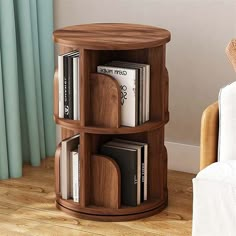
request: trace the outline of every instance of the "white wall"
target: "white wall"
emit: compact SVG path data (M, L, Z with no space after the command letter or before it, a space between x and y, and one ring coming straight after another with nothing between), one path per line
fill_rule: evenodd
M196 153L196 148L199 144L200 128L200 121L202 112L207 105L217 100L219 89L236 78L235 74L225 55L224 49L231 38L236 37L236 0L122 0L83 0L55 0L55 28L58 28L69 25L97 22L124 22L155 25L168 29L172 35L172 40L167 46L167 67L169 71L170 81L170 102L169 107L171 118L166 130L166 140L174 144L175 149L171 150L174 145L169 145L169 161L172 169L179 169L179 167L175 167L175 163L179 156L177 145L186 145ZM190 162L182 169L185 171L197 170L198 159ZM199 158L196 154L194 158Z

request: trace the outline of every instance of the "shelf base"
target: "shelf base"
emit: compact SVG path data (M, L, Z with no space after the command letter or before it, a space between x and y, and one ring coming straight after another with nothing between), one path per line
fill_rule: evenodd
M143 218L152 216L160 212L165 208L167 207L168 203L168 199L165 200L158 204L154 208L147 210L148 208L147 206L146 210L140 211L142 209L135 211L137 212L133 211L134 212L130 214L128 210L126 215L125 211L122 215L119 214L115 215L111 213L112 214L105 214L101 209L101 213L98 212L100 211L96 211L96 214L91 214L91 209L90 207L86 208L78 208L73 210L63 205L63 201L57 200L56 201L56 207L60 210L72 216L77 217L82 219L98 221L113 222L136 220ZM140 208L142 207L136 207L138 208L136 209Z

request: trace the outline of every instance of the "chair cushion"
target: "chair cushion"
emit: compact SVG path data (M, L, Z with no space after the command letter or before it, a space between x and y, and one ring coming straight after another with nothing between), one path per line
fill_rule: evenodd
M218 161L231 160L236 160L236 82L233 82L220 90L219 97L219 133L218 154Z
M193 179L193 221L192 236L236 236L235 218L236 220L236 160L230 160L228 161L223 161L212 164L206 168L199 172L196 178Z

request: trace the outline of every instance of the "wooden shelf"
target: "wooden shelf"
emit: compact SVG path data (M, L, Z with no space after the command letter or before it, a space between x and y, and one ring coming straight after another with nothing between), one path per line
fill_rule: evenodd
M98 23L96 24L88 24L75 26L71 26L60 29L55 31L53 37L54 41L59 44L68 47L84 48L88 49L97 50L116 50L137 49L157 47L167 43L170 41L170 32L164 29L159 28L145 25L131 24L125 24L119 23L115 24L103 23Z
M108 128L100 127L86 126L82 127L80 124L80 121L64 119L59 118L55 116L54 117L55 123L63 127L68 129L75 130L79 133L82 132L97 134L127 134L138 133L147 132L153 130L158 129L162 127L166 124L166 122L156 121L158 122L150 121L144 123L144 124L134 127L130 127L122 126L119 128Z
M55 69L54 82L54 120L61 128L61 140L80 132L80 203L76 203L71 200L62 200L60 192L60 161L61 145L57 148L55 156L55 180L56 202L57 208L73 216L87 219L103 221L116 221L133 220L153 215L159 212L166 207L168 202L167 179L167 151L164 145L164 127L169 119L168 103L169 83L168 72L165 65L165 44L170 41L170 34L167 30L149 26L129 24L98 24L71 26L54 31L54 41L59 44L60 54L75 50L80 50L80 72L79 76L80 90L80 120L61 119L58 115L58 73ZM135 127L120 126L120 89L116 81L110 77L96 73L97 66L113 60L119 60L150 64L150 121ZM119 167L111 158L99 155L100 146L115 137L136 141L148 143L148 186L147 201L136 207L123 206L120 200L121 179Z
M68 213L74 216L78 216L82 218L95 220L106 221L132 220L141 218L149 216L159 212L164 209L167 205L168 203L167 201L159 200L160 199L155 200L151 200L147 201L136 207L131 207L122 205L121 208L117 209L108 208L100 207L92 205L89 205L85 208L81 207L78 203L74 204L73 200L64 200L59 197L56 199L57 207L57 208L67 212Z

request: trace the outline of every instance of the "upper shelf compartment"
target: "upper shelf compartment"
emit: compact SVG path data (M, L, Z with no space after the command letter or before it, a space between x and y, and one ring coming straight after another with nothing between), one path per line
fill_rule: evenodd
M60 44L64 46L96 50L126 50L150 48L159 46L165 44L170 41L170 32L164 29L159 28L151 26L141 25L136 24L108 23L98 23L96 24L90 24L70 26L54 31L53 38L55 42Z

